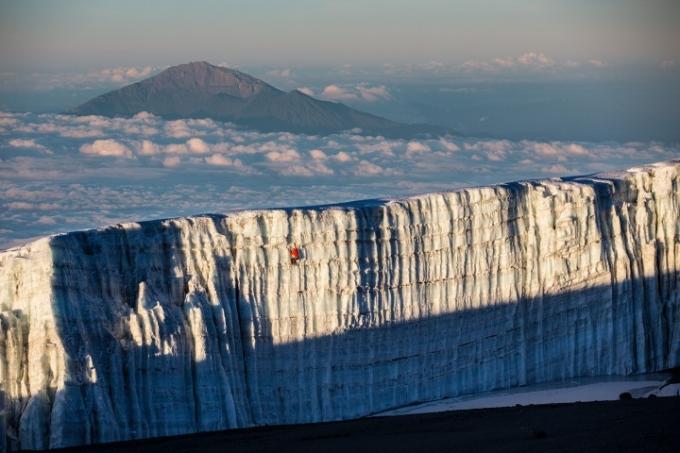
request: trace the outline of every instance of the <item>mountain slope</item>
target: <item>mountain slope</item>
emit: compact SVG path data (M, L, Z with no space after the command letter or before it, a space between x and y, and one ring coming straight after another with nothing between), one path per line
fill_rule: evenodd
M169 118L194 117L205 117L230 122L264 131L283 131L318 134L334 133L356 128L361 129L364 134L408 137L428 133L444 133L445 129L435 126L402 124L350 108L342 104L318 100L297 91L286 93L258 79L238 71L209 64L205 62L195 62L169 68L155 76L97 97L73 109L70 113L81 115L130 116L143 111Z
M424 195L398 200L376 200L313 208L263 210L126 224L53 236L0 253L0 393L5 395L7 432L15 447L46 448L257 425L315 422L359 417L414 403L492 390L580 377L644 373L680 366L680 247L678 225L680 214L680 161L610 174L514 183ZM302 260L292 265L288 249L295 242L302 250Z

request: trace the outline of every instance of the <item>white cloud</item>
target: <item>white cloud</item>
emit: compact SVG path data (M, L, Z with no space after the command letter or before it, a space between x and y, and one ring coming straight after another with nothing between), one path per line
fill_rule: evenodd
M493 70L493 66L490 63L473 60L468 60L461 65L461 69L468 71L486 71Z
M132 67L119 67L108 69L103 69L97 72L93 72L89 73L91 76L100 80L121 83L126 83L130 81L148 77L154 72L154 68L150 66L140 68Z
M325 160L327 159L327 155L322 150L318 149L313 149L309 151L310 156L314 159L317 160Z
M277 170L277 172L283 175L290 176L301 176L308 177L313 176L314 173L310 169L305 166L301 165L291 165L289 166L283 167Z
M185 154L189 152L188 148L186 144L187 143L170 143L172 144L165 145L163 148L163 152L169 154Z
M365 160L361 160L358 164L355 169L355 174L362 176L373 176L382 174L385 170L381 166L377 165Z
M148 140L143 140L138 148L138 153L143 156L155 155L160 153L160 147L152 141Z
M361 83L353 86L347 85L339 86L341 85L332 84L325 87L321 92L320 97L330 100L337 101L361 101L370 103L374 102L391 100L392 97L388 89L385 85L380 85L372 86L365 83Z
M174 121L169 121L165 123L165 130L167 135L174 138L184 138L189 137L193 135L188 125L186 120L176 120Z
M308 164L308 168L310 168L315 174L320 175L332 175L336 172L335 171L322 162L318 161L316 161Z
M18 148L34 149L47 154L54 154L48 148L38 143L33 139L12 139L8 142L11 147Z
M321 97L331 100L340 101L350 101L358 99L358 95L350 90L341 87L337 85L332 84L325 87L322 92Z
M214 154L210 156L205 158L204 161L208 164L213 166L226 167L232 168L244 174L258 174L255 170L244 164L240 159L236 159L230 158L222 154Z
M167 168L171 168L178 167L181 163L181 158L178 156L169 156L165 158L164 158L162 162L162 165Z
M410 141L407 145L406 152L406 156L410 158L417 154L430 152L431 151L430 147L422 143L415 141Z
M49 226L54 225L58 222L52 217L43 215L38 218L36 222L39 224L43 225L47 225Z
M351 161L356 160L356 157L354 157L348 153L344 151L341 151L331 157L332 159L342 163Z
M343 133L326 137L278 133L259 133L208 120L167 121L144 113L132 119L49 115L0 113L0 121L11 125L0 141L0 197L4 216L0 244L22 237L54 231L54 224L62 230L89 227L115 222L172 216L200 212L218 212L231 209L311 204L448 189L461 186L625 168L645 163L676 158L680 151L675 144L633 142L624 144L520 141L451 137L405 141ZM11 148L43 145L55 154L16 152L6 152ZM72 138L70 132L97 130L103 135L95 139ZM110 156L127 158L102 161L90 156ZM144 127L155 128L159 132L150 139ZM53 225L36 221L42 216L55 220ZM293 184L286 178L299 178Z
M598 68L603 68L608 66L607 63L602 60L598 59L591 59L587 62L591 65Z
M476 141L472 141L463 143L463 148L468 151L473 151L502 152L507 152L513 147L513 143L508 140L480 140Z
M570 170L565 167L564 165L560 164L556 164L549 166L541 168L543 172L548 173L555 174L566 175L570 173Z
M87 138L100 137L106 134L100 129L94 129L79 127L73 128L68 128L59 132L59 136L70 138Z
M551 157L560 155L560 151L554 146L548 143L534 143L533 148L536 154L545 157Z
M573 144L564 145L563 148L566 152L572 155L579 156L590 156L591 154L589 150L583 146L579 144L577 144L571 143Z
M510 56L495 58L487 61L471 60L465 62L458 68L466 72L502 73L522 71L551 72L572 69L589 67L594 68L603 68L609 66L602 60L593 58L583 62L568 60L562 61L558 61L548 56L544 52L531 51L515 56Z
M200 154L207 153L211 150L207 143L203 140L199 138L192 138L186 141L187 145L190 152Z
M218 166L233 166L235 161L221 154L214 154L205 158L205 162L211 165Z
M266 158L272 162L294 162L300 160L300 154L295 150L291 148L280 151L272 151L266 154Z
M15 118L8 117L4 116L0 116L0 127L14 127L18 124L18 120Z
M542 68L551 67L555 65L555 61L547 56L541 52L528 52L519 56L516 60L518 64L538 68Z
M298 91L308 96L315 96L315 95L314 91L311 88L304 86L302 87L297 88L297 92Z
M381 154L385 156L394 156L394 149L400 145L400 141L395 141L379 140L378 142L374 141L361 143L357 143L356 146L361 154L369 154L374 153Z
M27 88L39 90L50 90L60 88L68 88L75 89L104 87L124 85L149 77L160 69L152 66L136 67L131 67L119 66L119 67L95 69L85 72L47 73L32 73L24 77L16 77L10 81L12 88Z
M11 202L6 205L7 210L8 209L23 210L28 210L32 209L34 205L32 203L22 202Z
M374 86L370 86L363 84L359 84L356 88L359 92L362 99L367 102L372 102L389 100L391 99L391 95L385 85Z
M520 143L536 154L542 157L558 157L563 158L567 156L588 157L593 155L591 153L587 148L580 144L572 143L551 142L549 143L526 141Z
M132 158L134 153L126 146L112 139L105 139L103 140L97 140L90 144L85 144L80 147L80 152L84 154L107 157L113 157Z
M143 112L139 112L132 117L132 119L136 121L140 121L144 123L150 123L155 124L160 118L151 113L150 113L146 111L141 111Z
M440 138L439 140L439 144L443 147L445 151L450 152L455 152L460 150L460 147L455 143L451 141L444 138Z
M505 57L507 58L496 58L492 60L492 64L494 64L502 68L510 68L515 66L516 65L516 61L514 58L510 57Z

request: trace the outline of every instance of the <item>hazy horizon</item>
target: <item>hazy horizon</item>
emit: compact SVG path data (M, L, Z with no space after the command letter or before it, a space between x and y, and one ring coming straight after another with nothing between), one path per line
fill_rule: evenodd
M317 98L339 102L398 121L431 123L448 127L463 135L515 139L623 141L636 140L680 141L680 129L674 125L680 114L680 3L671 0L633 1L482 1L389 1L341 2L321 1L195 2L189 5L178 1L136 3L126 0L108 6L80 0L67 2L30 0L19 2L0 0L0 111L60 113L105 92L142 79L173 65L202 60L248 72L283 90L301 89Z
M405 0L346 2L299 0L285 1L210 1L186 3L177 0L140 2L120 0L113 7L83 0L65 2L28 0L19 2L2 0L0 20L1 70L18 72L88 70L98 67L151 65L168 65L197 60L224 61L239 65L292 65L296 66L341 65L423 64L434 61L452 64L474 60L485 61L535 51L563 61L586 61L595 59L615 65L630 64L656 65L680 55L680 31L677 26L680 4L672 0L651 0L646 2L605 0L596 2L558 0L547 2L533 0L507 1L500 0L472 1L424 0L416 4Z

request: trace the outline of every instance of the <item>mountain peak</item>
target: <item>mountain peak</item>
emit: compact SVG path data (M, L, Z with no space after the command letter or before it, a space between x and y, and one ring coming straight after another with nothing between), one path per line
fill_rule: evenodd
M196 61L171 67L152 77L97 97L73 109L72 113L84 115L129 116L144 111L168 118L210 118L223 121L228 121L262 131L284 131L301 133L322 134L334 133L357 128L368 134L394 136L412 136L424 133L441 133L442 129L423 125L405 125L350 108L342 104L318 100L297 90L286 93L256 78L237 70L213 65L204 61Z
M194 61L196 62L191 62L184 64L176 65L175 67L187 66L198 67L203 67L222 68L226 68L221 66L216 65L212 65L212 64L206 61Z
M204 61L199 61L179 65L168 68L157 75L140 83L147 83L154 87L165 89L170 88L185 90L198 90L202 93L211 95L224 94L240 98L247 98L259 94L264 91L275 91L276 89L260 80L236 70L213 65Z
M164 71L168 71L174 73L191 72L195 74L200 74L206 72L215 71L222 72L237 73L240 71L222 66L214 65L206 61L196 61L194 62L190 62L169 67Z

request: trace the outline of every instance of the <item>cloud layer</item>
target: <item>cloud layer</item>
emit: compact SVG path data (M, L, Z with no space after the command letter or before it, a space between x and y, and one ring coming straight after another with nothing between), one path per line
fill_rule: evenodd
M365 83L361 83L356 85L339 85L333 84L325 86L319 94L319 98L335 101L345 102L346 101L361 101L370 103L380 101L387 101L391 99L391 94L385 85L380 85L372 86ZM303 87L298 90L313 97L314 93L310 88Z
M602 74L601 69L611 67L605 60L595 57L585 60L558 60L541 51L532 50L517 55L501 56L486 60L473 59L460 63L450 63L439 61L431 61L426 63L406 65L396 65L388 64L384 65L385 73L391 75L430 75L449 76L453 75L462 76L466 75L491 77L512 78L527 76L549 76L572 77L580 79L587 77L594 77L599 78Z
M58 89L83 89L109 87L113 88L135 82L148 77L162 69L154 66L134 67L119 66L112 68L105 68L95 69L83 72L43 73L35 72L28 74L7 73L0 77L0 89L7 90L27 89L40 91Z
M627 168L631 166L678 157L678 147L656 143L587 143L518 141L446 137L407 141L364 136L351 132L324 137L281 133L259 133L204 119L166 121L144 112L128 119L85 116L18 114L0 112L0 204L4 213L0 221L0 248L30 237L60 231L93 227L115 222L252 208L330 203L364 198L396 196L521 179L579 174Z

